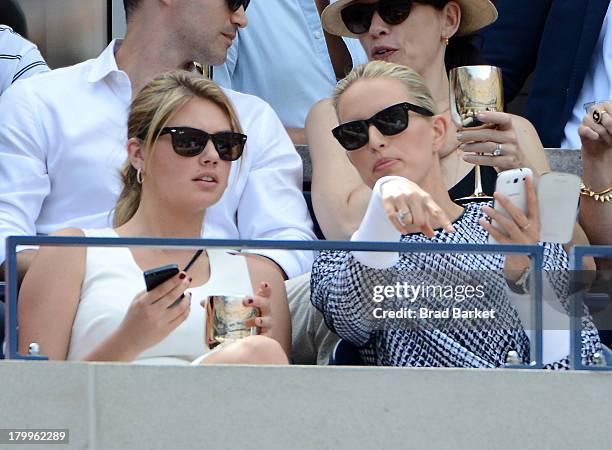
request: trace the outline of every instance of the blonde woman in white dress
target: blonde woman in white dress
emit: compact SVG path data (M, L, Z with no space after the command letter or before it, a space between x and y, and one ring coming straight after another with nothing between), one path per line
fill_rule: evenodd
M203 252L186 274L184 270L147 293L142 271L172 263L184 268L195 252L190 249L47 247L39 252L22 285L19 301L19 349L24 354L32 341L40 344L41 353L53 360L119 361L147 363L188 364L204 354L203 363L287 364L290 350L290 320L283 280L277 270L263 257L252 255L234 255L219 249ZM220 200L234 173L240 170L239 160L246 141L231 104L221 89L212 82L198 75L177 71L155 77L133 100L128 121L128 160L122 172L124 187L115 210L113 229L95 230L65 229L55 234L65 236L198 238L206 224L206 211ZM205 302L208 295L226 295L245 294L244 305L257 307L261 313L254 323L261 328L261 335L248 337L211 353L204 338ZM183 293L184 297L178 305L169 308Z

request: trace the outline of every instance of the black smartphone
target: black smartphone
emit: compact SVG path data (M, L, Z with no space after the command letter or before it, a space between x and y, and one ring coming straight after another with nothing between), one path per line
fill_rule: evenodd
M179 268L177 264L171 264L156 268L145 271L143 275L145 280L147 291L151 291L156 287L173 277L179 273Z
M152 269L144 272L145 283L147 288L147 292L150 291L179 273L179 268L177 264L171 264ZM184 268L185 273L190 268L203 252L205 250L198 250ZM179 304L185 296L185 294L180 294L182 295L167 308L171 308Z

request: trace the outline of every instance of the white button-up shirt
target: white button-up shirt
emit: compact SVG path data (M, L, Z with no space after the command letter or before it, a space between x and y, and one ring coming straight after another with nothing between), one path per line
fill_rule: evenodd
M10 235L47 234L63 227L100 228L111 226L112 212L121 189L119 170L126 160L127 118L132 94L130 81L126 73L118 69L114 55L114 40L98 58L15 83L0 99L0 247L0 262L5 259L4 239ZM238 169L238 163L233 163L226 191L218 202L207 210L202 236L210 238L300 240L314 239L311 220L301 191L302 175L302 162L278 118L269 105L257 97L225 90L235 108L248 141ZM311 269L312 252L282 251L257 251L275 260L291 278Z
M259 0L251 3L247 11L249 26L239 30L237 36L229 50L225 65L214 67L213 79L222 86L258 96L271 104L285 126L303 128L310 108L319 100L330 97L336 84L336 78L328 50L315 0ZM346 38L345 42L355 64L367 63L367 57L358 40Z

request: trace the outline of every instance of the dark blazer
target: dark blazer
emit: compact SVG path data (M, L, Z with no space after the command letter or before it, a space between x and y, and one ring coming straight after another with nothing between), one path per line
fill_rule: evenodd
M510 102L520 91L527 78L533 73L533 82L523 115L535 126L545 147L559 147L563 139L565 126L570 117L584 80L594 48L597 42L610 0L498 0L499 19L481 32L484 37L484 55L488 63L502 68L506 103Z

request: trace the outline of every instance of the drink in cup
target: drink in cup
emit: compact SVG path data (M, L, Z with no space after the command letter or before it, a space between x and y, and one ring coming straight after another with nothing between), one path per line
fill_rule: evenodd
M209 348L230 343L246 337L258 334L258 328L255 326L251 326L253 321L258 315L257 308L250 306L245 306L242 301L248 296L244 295L219 295L208 297L207 305L206 330L205 328L206 340Z

